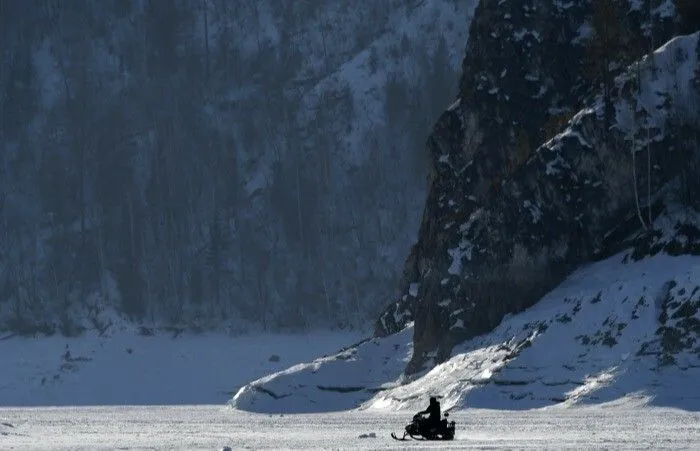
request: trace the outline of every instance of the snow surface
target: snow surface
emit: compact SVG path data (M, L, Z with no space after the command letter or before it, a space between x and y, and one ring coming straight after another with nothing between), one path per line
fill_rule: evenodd
M283 369L296 362L307 360L328 353L335 353L344 346L360 340L360 334L351 332L315 332L307 334L256 334L241 336L230 336L224 333L195 335L183 334L176 338L170 333L159 333L153 336L141 336L132 327L100 337L94 332L79 338L49 337L0 339L0 406L120 405L179 404L223 404L230 399L239 387L252 379Z
M510 411L473 409L453 413L451 417L457 423L455 440L450 442L397 442L390 438L390 432L401 433L410 415L393 413L353 412L326 414L271 415L253 414L215 406L163 406L125 407L0 408L0 448L73 450L90 449L150 449L219 450L229 447L233 449L420 449L439 448L472 449L700 449L700 414L670 409L642 408L623 406L541 411Z
M674 257L662 254L637 262L629 263L624 252L608 259L582 267L534 306L520 314L506 317L494 331L458 346L449 360L410 380L402 373L404 362L410 358L412 325L400 333L383 339L374 339L340 355L293 367L250 383L241 389L230 402L239 409L258 412L298 412L343 410L355 405L363 411L416 411L424 408L430 394L441 396L444 409L471 407L505 409L556 408L628 400L642 404L696 410L700 408L700 355L698 346L675 354L675 364L660 365L659 335L659 316L670 313L661 306L663 299L696 302L700 292L700 258L691 256ZM321 388L337 386L335 393Z
M698 97L694 86L698 61L696 49L700 38L700 31L689 35L675 37L653 52L651 56L647 55L640 61L632 65L629 71L617 78L618 85L628 84L639 75L639 90L631 95L629 99L616 103L616 126L627 133L630 140L636 139L634 134L639 128L634 121L640 112L644 113L642 125L646 128L656 127L661 131L669 113L664 106L670 99L674 99L672 104L687 108L688 120L694 120L698 111ZM637 151L647 143L643 140L637 140L635 151Z

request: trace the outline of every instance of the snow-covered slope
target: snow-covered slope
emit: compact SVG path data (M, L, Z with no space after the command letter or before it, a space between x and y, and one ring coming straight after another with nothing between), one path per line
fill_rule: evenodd
M700 258L687 256L678 257L660 256L627 265L620 265L621 254L579 271L527 312L508 318L493 332L460 346L453 357L412 383L379 395L364 405L368 408L414 409L423 404L428 394L442 395L445 408L464 407L516 409L558 405L567 406L583 403L599 403L633 397L658 405L695 409L700 408L700 386L695 382L700 376L700 357L696 330L689 336L686 329L698 326ZM689 346L681 352L670 353L668 341L677 335L680 344ZM669 317L665 324L658 318Z
M518 315L507 316L494 331L459 345L447 361L407 382L401 374L410 346L410 329L383 339L376 339L330 358L320 359L253 382L241 389L231 402L238 409L271 412L338 410L351 408L363 399L360 409L413 410L423 409L429 395L442 396L443 409L471 407L480 408L518 409L611 402L633 402L691 409L700 409L700 282L700 257L691 255L671 256L665 253L634 261L632 249L579 269L534 306ZM655 225L667 231L657 242L671 242L689 223L666 216ZM341 386L331 394L321 387Z
M413 328L410 326L398 333L383 339L373 338L328 357L319 358L309 363L302 363L291 367L286 370L264 377L242 387L232 399L231 404L241 409L259 412L280 412L291 413L342 410L353 409L376 392L386 388L386 384L398 380L410 356Z
M363 408L413 409L424 404L428 394L442 394L445 406L524 407L574 404L618 399L634 394L659 404L694 408L700 405L700 390L692 379L699 375L700 296L698 246L700 220L686 197L699 188L677 167L697 161L697 150L685 142L698 136L682 128L695 118L698 34L675 37L615 80L621 94L614 102L617 117L613 128L626 145L607 146L600 136L605 102L600 95L592 107L581 110L557 136L538 148L523 169L501 183L502 190L486 216L478 208L464 225L451 221L444 227L433 227L439 237L447 228L460 229L460 247L471 251L459 256L462 267L468 264L473 272L454 273L429 287L440 287L444 300L429 296L417 299L424 316L416 316L416 330L449 344L448 353L437 366L416 372L409 383L399 369L373 365L375 352L392 356L391 347L412 329L371 342L379 351L367 344L335 357L314 362L250 383L231 402L239 408L264 411L325 410L351 407L364 398ZM634 184L630 168L630 149L635 155L642 149L648 152L651 193L634 208ZM516 316L506 314L503 304L517 298L539 277L550 285L528 304L513 302L518 308L540 302ZM540 266L541 259L520 258L516 247L498 245L517 238L535 253L549 252L552 260ZM551 273L573 263L586 265L565 277L549 280ZM488 277L494 263L507 268L494 282ZM369 379L353 376L359 367L377 372ZM489 333L477 335L479 319L490 321ZM327 395L322 387L337 387L336 392L352 391L352 395ZM649 229L645 238L634 236L642 221ZM415 359L420 341L414 336L409 360ZM454 349L451 345L466 335L470 339ZM403 362L407 354L402 351L395 363ZM452 279L461 291L448 289ZM449 273L455 262L441 266ZM615 255L597 263L604 253ZM563 259L559 253L570 253L571 259ZM474 300L483 299L488 305L477 305ZM455 198L469 192L448 193ZM437 353L425 351L430 361ZM454 328L467 331L453 336ZM435 220L426 209L427 221ZM462 289L467 282L474 290ZM426 277L437 277L429 269Z
M193 334L143 331L126 327L100 336L91 332L77 338L66 338L58 336L40 338L0 337L0 406L113 405L221 404L231 397L241 385L252 379L283 369L293 363L336 351L346 344L359 339L359 334L346 332L317 332L306 334L259 334L233 337L223 333Z

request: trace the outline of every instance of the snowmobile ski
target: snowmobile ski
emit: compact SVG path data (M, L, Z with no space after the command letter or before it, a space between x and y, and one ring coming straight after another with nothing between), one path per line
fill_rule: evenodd
M391 432L391 437L396 440L401 441L406 441L409 440L405 437L409 434L404 433L404 436L400 438L396 436L397 435L393 432Z
M447 421L449 415L446 411L444 418L437 427L428 427L424 419L422 418L420 413L415 415L411 423L405 427L404 435L400 438L392 432L391 435L395 440L402 441L406 441L408 435L412 440L422 441L445 440L453 440L455 433L455 421Z
M426 439L422 437L418 437L407 433L404 433L403 437L400 437L396 436L396 434L392 432L391 435L392 438L399 441L408 441L409 439L408 437L413 440L420 441L425 441Z

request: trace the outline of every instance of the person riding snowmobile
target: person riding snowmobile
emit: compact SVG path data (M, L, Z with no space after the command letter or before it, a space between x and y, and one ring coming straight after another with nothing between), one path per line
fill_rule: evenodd
M447 421L448 413L445 413L445 418L441 420L441 408L436 396L431 396L429 405L426 410L416 413L413 417L411 423L406 426L403 437L399 438L392 431L391 435L395 440L404 441L408 435L413 439L418 440L453 440L455 435L455 421ZM427 418L421 415L429 414Z
M430 397L429 405L426 410L420 412L416 415L430 414L426 420L426 426L430 429L439 427L441 419L441 413L440 404L435 397Z

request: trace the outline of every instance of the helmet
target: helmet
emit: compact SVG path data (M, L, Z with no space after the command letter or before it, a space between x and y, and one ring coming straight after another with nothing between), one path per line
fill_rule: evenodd
M437 402L437 398L435 396L431 396L430 399L430 403L433 404L431 403L435 403Z

